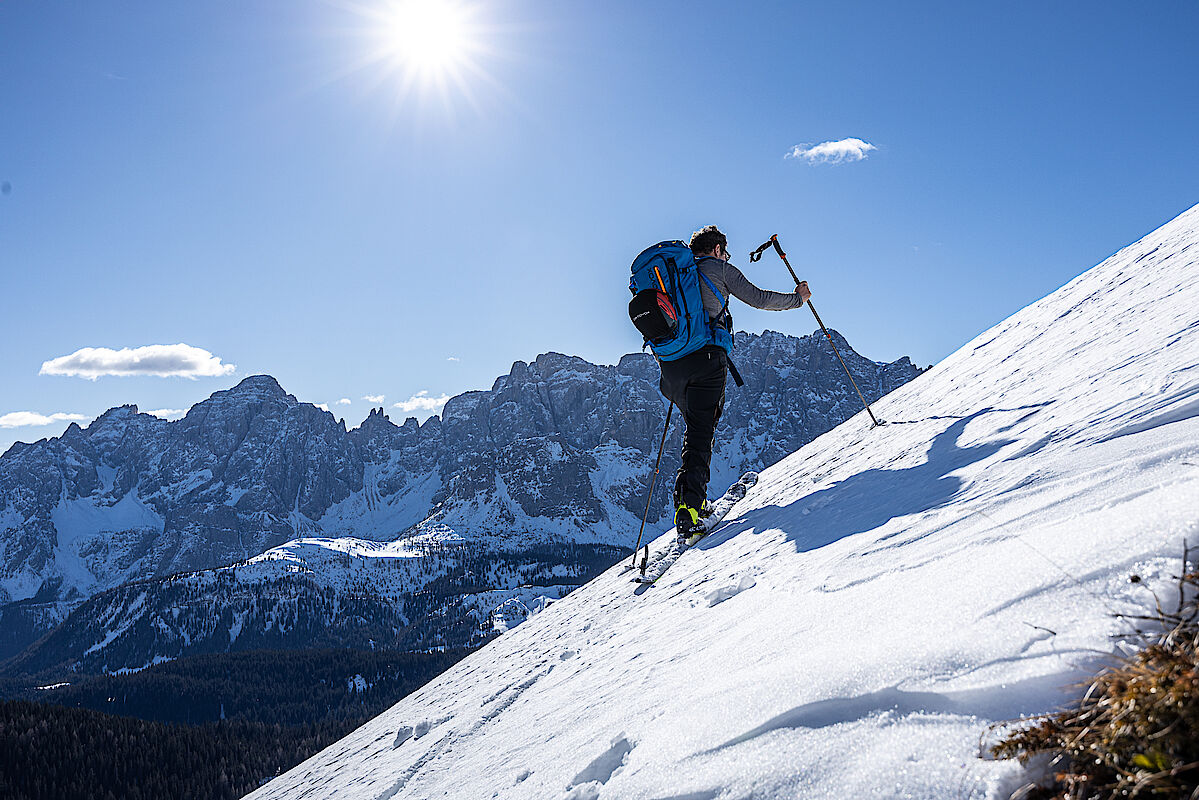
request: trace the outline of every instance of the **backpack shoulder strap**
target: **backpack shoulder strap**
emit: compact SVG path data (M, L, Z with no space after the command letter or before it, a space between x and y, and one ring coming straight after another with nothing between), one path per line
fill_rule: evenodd
M697 271L701 278L718 299L724 301L724 305L727 305L727 301L725 301L723 296L714 283L701 269Z
M718 301L722 301L722 306L721 311L717 315L717 319L724 316L729 304L729 299L724 297L713 282L701 269L696 269L699 275L716 297Z

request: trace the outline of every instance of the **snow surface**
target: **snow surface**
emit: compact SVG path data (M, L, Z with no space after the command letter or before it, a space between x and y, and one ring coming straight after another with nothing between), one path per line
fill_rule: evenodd
M405 491L387 497L380 490L378 484L381 478L398 470L396 462L402 453L393 450L388 464L365 464L364 488L329 508L320 519L321 530L333 535L353 534L358 536L385 539L394 538L421 521L428 515L433 498L442 487L440 474L406 475Z
M86 595L99 590L111 575L111 565L122 561L126 551L148 532L162 533L166 521L139 497L135 491L130 491L114 504L102 494L68 500L64 494L52 512L51 518L57 534L54 562L54 571L63 577L65 585L77 587ZM111 483L111 477L101 472L101 479ZM12 597L24 596L13 592Z
M727 523L682 557L654 587L638 587L622 563L531 618L360 729L252 794L253 798L563 798L574 800L621 798L1000 798L1020 785L1018 766L980 757L996 722L1051 710L1072 697L1070 686L1121 645L1119 612L1143 613L1178 571L1184 538L1199 535L1199 216L1197 207L984 334L874 407L888 425L871 430L864 412L763 473Z

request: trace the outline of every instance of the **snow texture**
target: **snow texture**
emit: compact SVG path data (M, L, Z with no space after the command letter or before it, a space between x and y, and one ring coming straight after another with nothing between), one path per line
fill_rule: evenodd
M991 724L1052 710L1071 696L1070 686L1120 646L1118 612L1144 612L1178 569L1184 538L1199 534L1199 216L1199 206L970 342L924 375L878 402L875 413L890 423L872 430L864 412L765 471L725 524L688 551L657 584L637 595L624 562L534 616L352 734L250 795L254 798L646 798L1000 798L1021 784L1020 767L980 756L997 734Z

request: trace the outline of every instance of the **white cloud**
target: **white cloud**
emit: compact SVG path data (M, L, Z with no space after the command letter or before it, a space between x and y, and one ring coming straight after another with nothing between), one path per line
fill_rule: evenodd
M838 164L854 162L866 159L869 152L877 149L874 145L857 138L849 138L837 141L829 141L814 145L803 144L794 146L784 157L797 159L802 158L812 164Z
M337 402L338 405L350 405L352 401L348 398L340 398Z
M460 358L452 356L451 356L446 359L449 362L460 362L461 360Z
M420 391L407 400L395 403L392 407L406 414L417 412L426 412L430 414L438 414L450 398L446 393L438 397L430 397L428 391Z
M222 363L221 359L206 350L180 343L172 345L152 345L118 350L86 347L71 354L52 359L42 364L39 374L81 377L93 381L103 376L144 376L197 378L222 376L235 372L235 365Z
M160 418L169 420L178 419L186 415L188 409L174 409L164 408L162 409L150 410L143 412Z
M381 405L384 401L385 396L381 394L379 395L365 395L360 399L362 399L373 404L377 403Z
M0 428L36 427L49 425L65 421L83 421L88 418L84 415L68 413L55 413L47 415L26 411L18 411L0 415Z
M316 408L320 409L326 412L330 412L330 408L329 408L328 404L322 403L320 404L314 404Z

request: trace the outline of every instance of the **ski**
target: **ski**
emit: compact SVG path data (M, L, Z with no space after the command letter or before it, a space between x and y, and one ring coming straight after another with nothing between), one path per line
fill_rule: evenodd
M681 543L676 539L671 541L669 545L651 556L647 553L641 564L641 574L633 578L634 582L642 584L651 584L658 580L662 575L686 550L712 531L721 523L736 504L758 480L758 474L754 472L746 472L712 505L710 514L700 519L702 531L687 538L686 543Z

